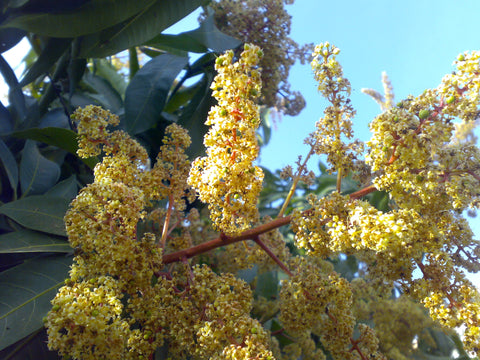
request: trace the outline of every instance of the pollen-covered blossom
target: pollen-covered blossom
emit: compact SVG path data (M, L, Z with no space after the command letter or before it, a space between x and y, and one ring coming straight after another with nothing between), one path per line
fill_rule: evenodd
M337 171L342 178L348 171L353 169L353 163L358 154L362 152L362 144L358 141L348 144L344 142L344 138L351 139L353 136L351 119L355 116L355 111L351 105L349 97L351 92L350 82L343 75L343 70L336 58L340 50L327 42L316 46L313 55L314 58L311 64L315 79L318 81L318 91L332 104L324 110L325 116L316 123L317 130L308 137L306 142L313 147L315 153L321 155L326 154L328 163L332 166L328 169L331 172Z
M287 332L293 336L307 332L311 332L320 338L323 348L329 352L334 359L357 359L360 353L367 358L373 354L372 358L383 358L378 351L378 341L369 327L363 327L359 338L355 340L353 335L356 322L351 310L352 306L352 292L349 282L334 272L326 273L322 271L323 266L321 260L301 257L294 260L291 264L296 268L293 276L283 282L280 294L280 312L279 319Z
M374 228L384 233L392 233L392 224L383 230L377 226L396 212L398 226L399 215L403 213L404 223L396 236L397 240L390 243L393 267L385 261L386 251L371 254L369 273L378 274L389 274L391 280L400 275L404 292L424 304L433 319L445 326L452 328L462 325L466 327L464 344L466 348L478 353L480 348L478 292L464 276L464 271L478 271L480 243L472 239L472 234L467 223L459 214L468 207L478 207L480 200L480 151L470 143L455 138L454 122L457 118L466 123L476 121L480 99L480 52L459 54L456 63L457 71L444 77L439 86L416 97L411 96L379 115L370 125L373 135L372 140L367 143L370 148L367 160L375 175L373 182L377 189L389 192L394 207L399 208L379 216L360 214L359 209L351 216L361 232L369 237L376 237ZM410 274L412 269L418 269L423 273L423 278L413 279ZM388 239L388 234L380 237Z
M453 209L460 210L477 203L480 194L477 190L480 183L479 150L467 143L448 146L452 140L454 127L453 122L455 117L465 121L474 121L478 116L478 108L480 100L480 52L461 54L456 62L457 70L454 74L445 76L438 88L426 91L418 97L410 97L378 116L370 125L373 135L372 139L367 143L370 148L366 161L377 174L374 183L377 189L389 191L397 205L413 208L423 212L435 212Z
M412 344L415 339L420 343L424 343L434 345L435 343L430 331L443 332L447 330L435 323L428 315L424 307L407 296L403 295L396 298L392 298L392 287L386 286L379 286L378 282L374 280L367 281L361 278L355 278L351 283L354 302L353 311L358 321L365 322L374 322L376 333L378 337L380 350L390 359L397 360L406 360L411 357L413 350Z
M191 143L186 131L175 125L167 127L163 146L153 170L149 168L147 151L123 131L111 131L107 127L118 123L118 117L93 105L76 111L73 117L79 121L79 156L96 156L103 150L103 159L94 169L95 181L83 188L73 201L65 216L65 224L70 243L75 249L74 263L70 272L71 277L52 302L53 307L46 319L49 336L49 347L75 359L129 359L148 358L163 342L167 321L173 286L163 279L157 279L153 284L154 272L162 268L162 252L153 233L140 232L138 225L145 217L147 209L153 201L169 196L169 201L178 209L183 210L182 197L188 196L187 178L189 163L183 150Z
M128 323L121 315L123 310L121 289L113 278L108 276L102 276L97 278L92 278L86 281L70 282L60 289L52 302L53 306L47 317L47 331L49 338L49 347L57 349L62 356L70 356L76 359L124 359L126 351L124 344L125 339L128 335L130 327Z
M344 251L352 246L349 235L347 231L348 228L347 221L350 200L348 196L344 196L336 192L334 192L326 197L318 199L315 195L310 194L307 199L312 208L307 212L302 212L298 210L294 210L292 217L292 229L295 234L295 242L296 246L306 250L309 255L315 256L323 259L338 251ZM332 241L332 235L336 236L335 241Z
M169 326L169 331L171 335L169 346L170 350L169 354L175 358L182 358L189 353L196 359L265 359L274 360L273 355L268 348L270 341L270 335L257 320L250 317L250 312L252 308L253 294L248 284L230 274L224 274L218 275L205 266L196 266L190 271L191 282L188 289L188 296L182 297L172 309L175 317Z
M258 64L263 52L258 47L246 44L245 48L237 62L233 62L234 52L229 51L216 59L216 69L218 73L212 85L213 95L219 103L211 109L206 124L212 125L204 140L207 156L194 160L190 172L189 182L197 191L201 200L209 205L212 220L216 228L227 234L234 234L246 229L254 222L258 220L257 200L260 192L263 176L262 170L253 164L259 153L255 130L258 128L260 120L258 106L254 103L260 94L261 82Z
M288 75L291 67L297 59L303 64L308 57L312 45L300 46L288 36L290 32L291 22L291 17L284 7L284 3L291 4L294 0L243 0L239 1L223 0L210 1L209 6L213 7L216 24L221 31L245 43L250 43L262 47L265 56L259 61L262 69L262 78L263 88L260 103L268 108L274 108L290 116L296 116L305 106L305 100L300 92L291 90L288 81Z

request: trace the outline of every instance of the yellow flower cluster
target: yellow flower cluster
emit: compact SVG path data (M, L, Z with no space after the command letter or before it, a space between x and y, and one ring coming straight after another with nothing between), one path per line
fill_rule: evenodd
M348 144L344 143L344 137L351 139L353 136L351 119L355 116L355 111L351 105L349 97L351 92L350 82L343 75L343 69L335 57L341 52L338 48L326 42L316 46L313 55L313 60L311 64L315 79L319 83L318 89L323 96L332 104L324 110L325 116L316 123L317 130L308 137L306 142L313 147L316 154L326 154L328 163L332 166L327 170L330 172L338 171L340 178L346 175L349 171L353 169L353 162L356 158L358 154L362 152L362 144L358 141Z
M355 318L352 312L352 292L349 282L334 272L326 273L322 271L325 267L319 259L301 257L295 259L293 264L296 268L293 276L283 282L280 294L280 312L279 319L287 332L293 336L303 338L311 333L319 337L323 348L329 352L334 359L357 359L360 354L365 358L383 359L383 357L378 351L378 340L372 330L367 325L359 325L357 329L361 335L354 340ZM308 346L301 351L307 354L312 351L321 352L314 348L307 352Z
M230 274L217 275L206 266L195 266L190 274L191 278L189 286L185 290L187 296L181 296L173 306L172 311L175 317L169 327L170 336L169 353L173 358L182 358L188 354L197 359L255 359L274 360L273 354L268 349L270 336L258 321L250 317L250 312L252 308L253 296L250 288L246 283Z
M75 111L73 118L79 121L79 156L96 156L103 150L103 159L94 169L95 181L84 188L73 201L65 217L66 228L70 244L75 250L75 257L70 274L71 278L52 301L53 307L47 318L49 346L77 359L109 359L148 358L163 341L160 329L165 326L165 313L160 305L160 299L167 305L167 294L172 293L171 286L161 280L152 286L155 271L162 268L162 252L153 233L139 233L138 224L146 216L146 210L153 202L168 196L169 203L178 211L182 211L184 206L182 198L188 195L187 180L189 165L184 149L191 143L186 131L175 125L167 127L163 145L153 170L149 168L148 156L144 148L122 131L111 131L106 127L118 124L118 118L94 105Z
M478 271L478 262L480 251L480 242L472 239L472 234L466 221L453 212L445 211L437 213L435 217L427 213L421 214L413 209L396 209L385 212L379 211L365 201L352 200L335 192L321 199L310 196L309 201L312 208L306 212L294 211L292 222L296 245L306 250L308 254L321 258L325 258L338 253L354 254L368 266L367 279L379 279L387 285L395 282L401 286L404 292L425 305L430 312L432 318L451 328L462 325L466 326L466 346L470 349L478 348L480 340L476 335L480 328L480 310L477 299L478 293L474 286L465 278L463 271ZM422 271L423 277L419 279L414 276L414 270Z
M92 278L87 281L75 282L61 288L52 303L53 306L47 317L47 321L50 349L57 349L62 356L70 356L76 359L123 359L126 351L124 343L129 331L129 324L121 316L123 309L121 301L122 295L117 282L111 277L102 276L97 278ZM99 357L93 357L96 353Z
M434 321L430 318L425 310L421 305L404 295L395 298L391 297L393 289L389 286L383 286L376 281L367 281L361 278L357 278L351 281L354 302L353 307L353 312L358 320L364 322L373 322L379 341L380 350L390 359L397 360L407 360L415 351L415 341L417 344L425 343L435 347L435 342L431 335L431 331L438 331L442 332L447 330L439 325L435 325Z
M442 210L461 209L477 203L479 195L477 190L480 179L480 153L477 148L468 143L445 145L453 140L454 125L452 121L455 116L467 121L473 121L478 113L480 81L479 51L469 54L462 54L456 62L457 70L454 74L446 76L437 89L425 91L421 96L406 99L376 118L370 125L373 135L372 139L366 144L371 148L366 159L372 170L379 172L374 182L377 189L389 191L398 205L416 209L423 212L437 212Z
M293 3L293 1L265 0L244 0L240 1L222 0L216 0L209 3L213 9L217 27L223 32L236 38L246 43L250 43L262 47L264 55L260 62L262 70L262 95L259 102L269 108L274 108L281 112L291 116L298 115L305 106L305 100L299 92L291 90L288 81L288 77L291 66L298 60L303 64L311 50L311 45L300 46L288 37L290 30L291 18L284 7L284 3Z
M309 210L294 210L291 217L266 218L246 242L237 242L224 249L197 258L198 263L211 262L219 271L227 269L230 273L217 273L205 265L191 265L184 249L201 252L212 244L219 247L236 235L259 221L257 204L264 173L253 164L259 152L255 132L259 124L259 113L255 101L260 95L260 48L247 44L236 62L232 50L216 59L217 75L211 89L219 104L211 109L207 122L211 127L205 138L208 156L196 159L191 167L184 150L191 142L185 130L175 124L168 127L156 162L151 168L146 150L122 131L110 131L109 126L118 125L118 117L93 105L76 111L73 118L79 121L79 156L104 155L94 169L95 181L81 190L65 217L66 229L75 254L71 275L52 302L53 307L46 318L50 348L75 359L148 359L162 345L171 358L214 359L327 359L386 359L403 360L414 353L413 341L433 341L425 329L438 329L436 323L449 328L465 327L465 349L480 353L480 294L465 276L465 271L480 271L480 246L460 212L480 203L480 151L471 143L454 140L454 117L468 122L476 119L480 97L480 52L462 53L456 62L458 71L444 78L440 86L417 97L410 97L394 106L391 84L384 77L385 97L371 91L385 111L370 124L373 134L367 159L376 189L390 192L390 209L381 211L359 198L364 191L342 196L340 179L354 168L354 161L361 148L357 143L344 144L344 138L353 138L351 119L355 113L348 98L351 88L336 58L340 50L326 42L316 48L312 65L321 94L331 103L308 141L314 152L327 154L332 171L338 171L337 190L322 198L308 194ZM258 272L269 271L277 263L290 277L282 282L278 298L255 298L251 286L231 273L258 265ZM212 232L195 209L185 215L185 200L193 201L194 189L208 206L214 227L227 235L202 244ZM353 255L361 264L351 283L334 271L330 259L340 254ZM292 258L278 227L290 221L296 246L307 255ZM282 346L262 324L270 323L284 327L277 331L295 343ZM176 265L165 267L161 256L167 251L180 253L165 256L178 255ZM379 337L366 323L374 325ZM289 167L282 174L292 176Z
M255 100L260 94L261 82L258 64L262 56L262 51L256 46L246 44L244 49L238 61L233 63L234 51L229 51L216 59L216 69L218 73L212 85L213 95L218 100L218 106L214 106L210 111L206 125L212 125L203 142L207 148L207 156L195 160L192 165L188 182L196 189L201 200L209 205L212 221L217 229L227 234L234 234L246 229L254 222L258 220L258 211L256 206L263 179L263 172L259 167L253 165L253 161L257 158L259 150L255 131L259 125L259 112Z

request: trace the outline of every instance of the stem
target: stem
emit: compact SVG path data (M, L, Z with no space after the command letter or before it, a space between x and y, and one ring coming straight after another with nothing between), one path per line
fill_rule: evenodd
M172 195L170 193L169 198L168 207L165 220L163 227L162 236L160 242L161 246L164 250L166 245L166 240L168 233L168 228L170 220L173 207L173 204L174 200Z
M260 240L259 236L257 236L254 240L272 259L276 262L281 269L291 277L293 277L293 274L279 258Z
M337 176L336 187L337 192L340 193L341 191L341 185L343 174L342 168L339 168L337 172Z
M291 215L288 216L274 219L268 223L260 225L251 229L247 230L236 236L229 236L222 234L218 237L214 239L192 247L172 253L164 255L162 263L167 264L180 261L183 257L188 258L205 253L219 247L250 239L255 241L255 238L262 234L270 231L290 223L292 219ZM376 190L376 188L372 185L353 193L349 195L352 200L360 198ZM310 209L305 211L301 214L306 215L312 212Z
M137 72L139 69L139 64L138 59L137 52L135 47L132 47L128 49L129 57L129 79L131 80Z
M287 196L277 217L282 217L291 199L294 194L299 181L300 181L301 175L305 168L307 162L314 151L314 147L313 144L302 165L300 165L294 178L294 180Z
M182 259L182 257L189 258L197 255L202 254L219 247L250 239L254 240L256 236L270 231L287 224L291 221L291 216L286 216L288 217L279 218L267 223L245 231L239 235L231 237L223 234L220 236L214 239L187 249L181 250L173 253L167 254L163 257L163 263L166 264L176 262Z

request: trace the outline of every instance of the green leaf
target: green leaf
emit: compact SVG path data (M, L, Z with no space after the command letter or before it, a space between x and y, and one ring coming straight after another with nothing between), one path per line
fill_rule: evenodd
M291 337L290 337L282 331L282 332L276 334L275 336L279 342L279 343L282 347L291 344L295 343L294 342ZM272 332L279 331L280 331L284 329L280 323L275 319L272 320L270 331Z
M189 132L192 136L192 143L186 151L190 158L194 158L204 153L205 149L203 142L204 135L205 135L209 128L204 122L211 108L215 101L210 95L211 94L210 85L213 79L213 73L206 71L204 78L198 82L203 86L199 86L198 91L183 111L177 123L190 131Z
M160 34L155 37L149 41L144 44L149 46L166 51L170 53L185 52L204 53L208 51L208 48L199 42L199 41L184 33L176 35L166 34Z
M3 105L1 101L0 102L0 119L3 121L0 121L0 136L2 136L9 133L13 131L14 125L14 120L12 117L12 115L7 108Z
M83 82L89 86L90 90L94 92L99 95L95 98L100 101L104 108L109 109L116 114L123 105L123 101L119 93L115 89L105 78L95 75L91 73L87 73L83 78Z
M109 0L90 0L77 10L59 14L51 13L24 13L17 16L12 16L4 21L0 27L13 27L22 29L39 35L62 38L60 37L69 38L78 37L83 35L96 33L121 22L142 11L157 1L153 0L117 0L113 1Z
M167 97L171 87L177 75L188 63L188 59L168 54L163 54L151 60L142 68L136 74L127 88L125 99L125 116L127 131L131 134L137 134L145 131L154 126L160 118Z
M44 48L38 58L25 75L20 82L20 86L23 87L27 85L41 76L49 72L52 67L60 57L68 48L72 40L67 38L68 39L55 38L51 38L47 40Z
M86 59L74 58L76 59L70 59L67 69L69 89L69 97L72 97L79 82L82 78L85 72L87 63Z
M264 146L268 144L271 138L272 129L272 125L270 119L271 109L264 107L263 106L260 110L260 118L261 120L260 127L262 130L263 136L261 139L261 146Z
M63 108L54 108L45 114L40 120L39 124L39 128L43 128L52 127L59 128L70 129L70 127L68 119Z
M60 182L50 189L46 194L50 196L61 197L65 199L70 201L75 198L78 193L78 186L77 182L76 175L73 175L66 179Z
M17 231L8 233L0 236L0 253L20 253L43 252L58 252L65 253L72 252L72 249L66 239L53 236L43 233L24 229Z
M37 195L10 202L0 206L0 213L7 216L26 228L62 236L66 236L65 228L63 219L68 208L70 201L62 197L43 195Z
M94 74L99 76L107 80L123 99L127 86L125 79L121 74L117 72L116 68L109 62L105 59L98 59L94 61Z
M13 47L22 40L22 39L26 34L26 32L18 29L6 28L8 29L0 29L0 53L7 51Z
M143 44L150 40L159 34L164 30L189 14L199 7L207 2L206 0L157 0L143 7L142 11L136 14L123 22L94 34L86 36L82 39L80 54L83 57L105 57L119 52L126 49Z
M36 128L15 132L11 134L14 137L24 139L29 139L42 142L46 144L55 146L67 151L76 156L76 152L78 148L78 135L74 132L72 130L54 127L47 127L42 129ZM95 156L91 158L81 159L86 165L93 169L98 160Z
M52 187L58 180L60 176L60 167L54 162L49 160L41 155L35 142L31 140L27 140L24 147L20 164L20 183L22 191L22 196L29 195L42 194Z
M375 191L369 198L369 202L375 207L379 210L386 212L390 210L389 203L389 193L384 191Z
M22 123L25 118L27 110L24 95L13 70L6 61L3 56L0 55L0 72L9 88L8 98L10 103L13 107L17 113Z
M50 256L31 260L1 273L0 274L0 347L1 350L44 326L42 320L51 307L51 301L54 297L58 288L64 284L64 279L68 277L68 273L72 258L63 256Z
M189 36L197 41L206 47L216 52L223 52L229 49L235 48L241 45L242 42L230 36L223 33L215 26L214 21L214 14L210 15L201 23L199 28L195 30L183 33L183 35Z
M327 172L327 168L325 164L324 164L320 161L319 160L319 164L318 164L320 172L322 173L320 174L326 174Z
M1 138L0 141L0 160L6 173L13 191L16 192L18 181L18 167L14 156Z
M146 43L144 44L146 45L169 51L176 50L199 53L203 53L210 49L216 52L223 52L229 49L235 48L241 45L241 41L234 38L223 33L215 26L213 16L213 14L204 20L197 29L175 35L162 34L158 35Z
M198 93L199 89L203 89L204 85L203 85L201 80L198 82L191 86L183 86L177 91L175 93L168 101L169 102L165 105L164 112L172 113L177 110L181 107L187 105L196 93Z
M268 299L278 296L278 275L277 271L269 271L258 275L256 285L255 292L257 296L262 296Z

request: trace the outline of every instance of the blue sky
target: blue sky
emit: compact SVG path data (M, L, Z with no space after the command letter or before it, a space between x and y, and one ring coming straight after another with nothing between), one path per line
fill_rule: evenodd
M382 70L387 72L393 85L397 101L410 94L417 95L427 88L436 87L443 76L453 70L452 62L461 51L480 49L480 0L449 1L405 0L400 1L384 0L341 0L333 1L297 0L296 4L286 7L292 16L292 38L299 43L317 43L328 41L342 50L338 58L343 66L344 74L352 84L352 102L357 111L357 116L353 119L355 135L364 141L369 139L368 123L379 113L379 107L371 98L360 92L361 88L373 88L382 91L381 76ZM308 153L307 147L300 145L308 133L312 131L315 123L322 115L326 104L316 90L316 86L309 66L296 64L290 72L290 81L293 89L301 91L307 102L307 108L296 118L285 117L277 126L277 131L268 147L262 153L261 163L272 168L280 168L295 161L299 151Z

